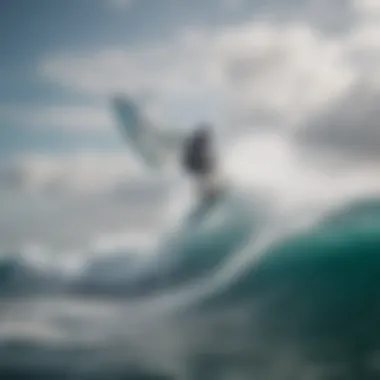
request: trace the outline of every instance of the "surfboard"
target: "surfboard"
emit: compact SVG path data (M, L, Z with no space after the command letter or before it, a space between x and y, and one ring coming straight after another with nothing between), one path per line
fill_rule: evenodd
M142 160L147 167L156 170L161 170L167 165L170 154L170 150L164 142L162 137L158 134L153 125L148 122L141 113L136 103L126 96L115 96L111 102L118 121L119 128L122 135L128 143L129 147L133 150L139 159Z

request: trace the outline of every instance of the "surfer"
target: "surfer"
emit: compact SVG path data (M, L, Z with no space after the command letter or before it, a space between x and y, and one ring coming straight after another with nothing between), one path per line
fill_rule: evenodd
M197 186L200 199L205 201L209 201L215 198L222 186L217 179L216 172L216 158L213 151L213 137L210 125L204 123L197 126L191 134L186 136L170 131L159 130L149 123L145 121L136 104L130 99L124 96L115 96L112 100L113 109L118 117L123 134L128 140L132 148L142 160L150 167L155 169L159 169L164 166L170 156L170 152L178 152L180 155L179 160L184 171L194 178Z
M198 185L198 190L202 199L207 199L214 196L216 192L215 176L216 170L216 160L213 154L212 139L211 126L207 124L199 124L191 135L186 138L183 144L183 152L182 165L185 171L193 177Z

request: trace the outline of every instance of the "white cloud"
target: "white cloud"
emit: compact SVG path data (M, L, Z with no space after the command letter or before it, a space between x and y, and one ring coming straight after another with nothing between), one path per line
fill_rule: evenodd
M241 106L236 108L241 114L247 113L248 119L255 120L255 115L264 114L264 120L285 127L299 122L312 113L323 107L345 90L355 75L344 60L339 44L335 41L327 39L305 25L293 25L289 27L272 27L264 24L232 33L224 40L226 44L226 54L225 59L230 81L229 91L234 94L235 102Z
M339 96L327 103L325 107L309 119L297 133L297 137L300 141L308 143L308 147L313 146L321 151L322 155L326 154L326 150L320 148L327 148L329 152L356 159L367 160L378 159L379 155L380 136L378 123L379 117L378 105L380 98L380 32L379 19L375 22L372 17L366 17L358 22L352 30L341 39L341 49L356 75L356 79Z
M222 114L221 118L228 116L224 110L234 111L234 114L265 115L269 122L281 120L283 124L294 123L325 104L344 90L354 75L350 67L345 61L338 43L322 36L305 24L283 26L269 23L250 23L240 26L228 28L222 31L188 30L175 39L153 47L143 47L133 50L120 46L95 52L72 54L51 57L40 64L40 71L43 76L51 81L75 91L90 94L107 94L117 91L124 91L133 94L152 92L160 102L174 108L180 104L195 105L189 113L196 113L200 104L205 104L210 108L216 108Z
M355 123L337 128L327 118L324 122L325 138L318 139L321 144L328 139L329 133L339 133L335 139L340 150L347 138L346 134L353 135L348 130L356 129L358 137L363 136L363 140L378 139L373 133L373 126L366 128L367 118L376 119L367 113L369 103L377 102L377 91L372 84L366 89L355 95L351 92L367 83L380 83L380 34L378 4L375 0L353 0L345 7L351 11L351 24L341 33L322 33L305 15L305 21L290 22L256 21L218 29L204 28L181 30L174 38L152 46L142 46L131 48L120 46L92 51L52 56L41 62L39 69L44 78L73 91L88 94L108 95L116 91L124 91L137 96L150 95L151 105L169 118L181 119L187 123L209 118L218 124L226 124L235 128L242 126L281 127L292 131L294 127L315 128L314 117L339 112L344 119L341 108L335 106L340 103L351 110L355 109ZM326 13L330 3L310 1L307 5L308 12L315 8Z
M332 161L328 160L326 164L319 159L315 160L308 151L301 149L296 142L290 140L286 134L279 134L275 132L269 133L253 133L237 140L235 144L231 146L226 155L225 171L234 184L244 188L261 189L276 202L279 207L285 207L289 210L296 209L300 207L314 208L318 211L322 210L325 205L330 205L340 201L361 196L378 194L380 190L380 174L375 165L367 163L356 163L352 161L340 162L335 166L331 165Z
M353 7L355 11L366 18L371 18L380 16L380 5L378 1L376 0L352 0Z
M16 161L2 162L0 170L0 239L1 251L33 245L59 250L70 249L80 250L107 235L117 235L149 233L160 228L165 217L164 210L167 184L143 173L138 165L130 157L113 154L88 153L75 156L58 157L30 156L19 157Z
M319 150L325 148L332 152L343 154L358 159L374 159L377 161L379 156L380 134L379 122L380 114L379 106L380 96L380 86L374 82L368 83L364 81L353 87L346 95L335 102L322 114L309 121L305 128L299 130L296 136L299 141L306 142L309 147L313 146Z
M137 161L127 154L121 154L86 152L68 156L55 156L33 155L20 156L12 160L3 162L0 168L0 185L4 187L11 185L12 190L18 189L32 191L43 192L46 190L69 190L90 193L97 193L103 191L109 186L113 186L116 182L141 177L142 171Z
M49 106L3 106L0 106L0 115L2 119L18 123L25 126L37 129L51 129L51 128L75 131L87 131L105 130L114 124L110 112L106 107L101 105L95 106L67 106L63 105Z

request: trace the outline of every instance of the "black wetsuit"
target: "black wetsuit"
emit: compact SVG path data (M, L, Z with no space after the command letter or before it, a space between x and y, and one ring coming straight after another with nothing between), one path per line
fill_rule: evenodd
M192 134L185 142L184 151L183 164L186 170L190 172L194 175L201 175L201 176L209 174L213 171L214 167L213 159L211 156L211 138L210 134L207 129L199 129Z

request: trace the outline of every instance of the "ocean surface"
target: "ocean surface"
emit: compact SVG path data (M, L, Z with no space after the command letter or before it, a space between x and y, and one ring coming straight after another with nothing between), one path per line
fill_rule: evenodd
M40 265L37 259L12 252L2 255L0 267L0 380L38 379L139 380L157 379L298 380L338 379L351 380L380 379L380 199L373 198L351 199L323 209L309 217L295 218L285 212L274 215L260 202L249 202L238 194L227 193L211 206L198 206L183 217L178 226L165 236L151 254L139 255L123 251L102 257L94 257L74 270L68 270L61 261L51 260L50 264Z

